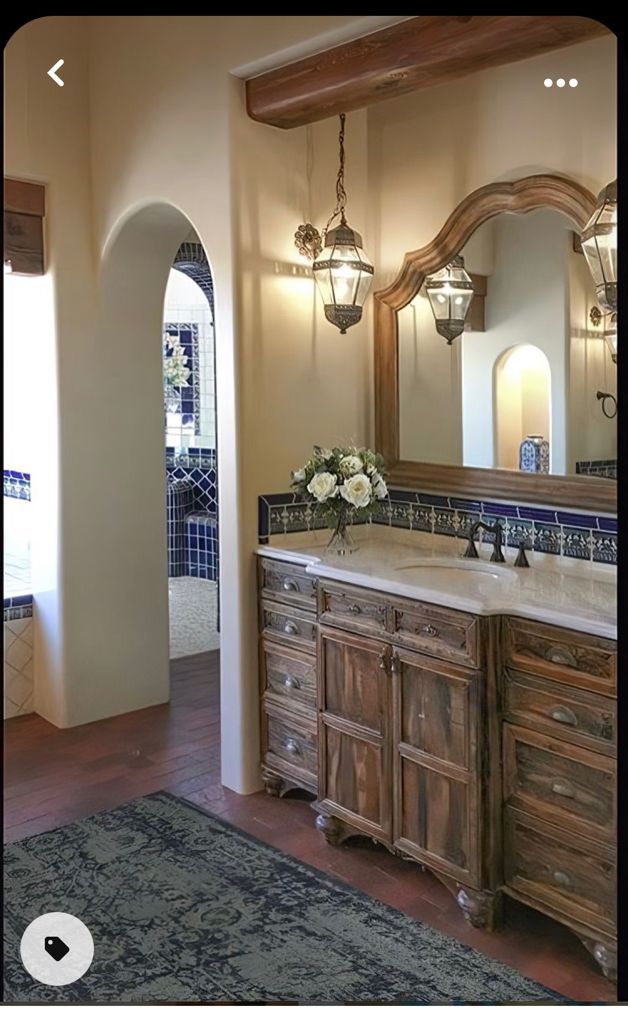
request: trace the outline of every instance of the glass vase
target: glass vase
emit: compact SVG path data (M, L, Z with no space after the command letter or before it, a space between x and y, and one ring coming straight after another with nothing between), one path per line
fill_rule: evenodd
M333 529L332 535L327 546L327 550L332 554L341 556L345 556L351 554L357 550L357 546L354 542L349 529L346 519L344 518L337 523Z

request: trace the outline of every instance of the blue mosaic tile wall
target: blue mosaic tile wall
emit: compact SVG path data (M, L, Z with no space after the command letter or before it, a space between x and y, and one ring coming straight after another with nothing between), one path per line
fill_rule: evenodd
M186 539L186 519L193 510L194 503L192 486L187 482L182 480L168 480L166 500L167 515L168 559L168 577L177 577L186 575L187 562Z
M546 553L611 564L617 564L617 519L612 516L549 507L535 507L494 500L473 500L391 488L388 502L381 503L381 511L369 518L356 513L354 523L369 521L397 528L466 538L471 522L481 519L492 524L498 520L503 524L506 546L516 549L523 540L528 549ZM314 504L300 502L292 492L259 496L258 502L258 530L260 543L267 543L271 535L325 528L326 523Z
M170 504L168 514L169 576L189 575L216 581L219 577L218 532L218 504L216 451L212 449L192 447L176 456L174 448L167 447L166 452L166 468L169 494L172 487L177 497L174 501L171 515Z
M193 513L187 516L186 522L187 536L187 575L210 580L218 580L218 524L216 518L209 515Z
M5 469L3 472L3 478L4 496L30 501L31 499L31 477L29 473Z
M21 595L19 596L4 598L4 622L25 618L29 618L33 616L33 599L32 595Z

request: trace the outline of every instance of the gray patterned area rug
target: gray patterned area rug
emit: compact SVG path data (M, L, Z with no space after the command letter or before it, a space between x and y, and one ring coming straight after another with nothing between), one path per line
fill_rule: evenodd
M165 793L156 793L87 819L5 847L5 998L6 1002L159 1003L227 1002L320 1004L349 1003L438 1004L463 1003L569 1003L565 999L509 968L305 865L182 800ZM92 966L81 979L66 987L47 987L32 979L20 962L19 947L23 930L37 915L61 911L79 917L91 930L95 948Z

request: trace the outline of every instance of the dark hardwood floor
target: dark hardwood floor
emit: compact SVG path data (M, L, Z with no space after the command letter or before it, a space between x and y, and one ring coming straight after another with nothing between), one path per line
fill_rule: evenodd
M160 789L179 794L289 854L360 888L366 893L499 960L576 1001L616 1001L615 990L599 972L578 939L565 928L527 908L507 899L504 925L498 933L486 934L466 924L448 891L428 873L363 840L333 849L315 832L309 798L274 798L262 793L242 797L220 786L218 652L173 661L171 703L62 731L33 714L5 722L5 842L33 835Z

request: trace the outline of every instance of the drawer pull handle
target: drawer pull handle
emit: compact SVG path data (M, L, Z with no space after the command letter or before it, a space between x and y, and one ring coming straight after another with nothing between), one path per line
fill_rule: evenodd
M283 579L283 590L289 592L293 592L298 591L298 585L294 580L290 578Z
M357 615L361 614L362 609L359 605L355 604L352 604L348 606L348 611L352 614Z
M291 620L287 620L284 625L283 630L286 634L293 635L299 635L300 631L296 623Z
M578 721L576 716L572 710L562 706L556 706L549 710L549 715L554 721L571 726L576 726Z
M560 886L569 888L572 887L572 880L570 875L560 870L556 870L552 872L552 877L555 882Z
M299 745L296 740L290 738L285 741L284 746L286 752L294 756L301 756L301 749Z
M293 689L297 690L300 689L300 683L298 679L290 675L286 675L284 679L284 686L288 689Z
M568 782L560 780L556 780L551 785L551 791L556 794L571 799L575 798L576 792L574 786Z
M575 669L578 668L578 663L576 658L566 647L560 646L555 646L547 649L546 655L546 659L556 664L566 665Z
M440 635L438 630L431 624L427 624L421 627L420 632L430 637L437 637Z

